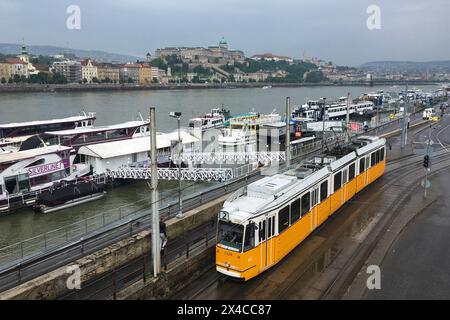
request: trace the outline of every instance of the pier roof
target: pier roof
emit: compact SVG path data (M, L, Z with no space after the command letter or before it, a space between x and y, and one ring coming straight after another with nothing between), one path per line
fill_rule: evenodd
M51 131L45 132L45 134L57 136L64 136L80 134L87 133L99 132L109 130L115 130L120 129L133 128L149 124L149 121L129 121L127 122L105 126L89 127L85 127L73 129L55 131Z
M141 137L125 140L101 143L81 147L78 153L81 154L103 159L111 158L120 156L149 151L150 149L150 136ZM171 141L178 141L178 134L176 131L171 133L165 133L156 135L157 143L157 149L169 148L171 144ZM183 144L188 144L200 141L190 134L184 131L181 131L180 136Z

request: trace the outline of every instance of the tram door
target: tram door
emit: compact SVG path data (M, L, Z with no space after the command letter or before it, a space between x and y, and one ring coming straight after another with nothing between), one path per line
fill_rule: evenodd
M273 239L275 231L275 216L267 216L259 222L259 231L260 253L260 261L261 271L271 266L274 262L275 250L274 243L274 239Z
M318 203L319 188L317 187L318 188L314 188L311 193L311 231L315 229L317 227L318 223L318 216L319 214L317 205Z

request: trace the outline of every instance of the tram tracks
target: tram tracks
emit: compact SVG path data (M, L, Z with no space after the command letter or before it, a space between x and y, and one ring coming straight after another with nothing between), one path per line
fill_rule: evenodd
M320 295L319 299L326 299L339 297L349 279L357 273L368 256L372 251L387 228L392 223L395 218L395 212L399 210L406 198L413 192L414 188L423 177L415 178L411 181L407 182L403 178L408 178L408 174L412 174L417 172L417 168L411 168L411 166L417 165L417 162L413 162L404 167L400 170L388 172L383 177L391 177L388 183L384 185L371 196L371 199L377 198L393 186L401 186L401 189L410 191L402 193L398 196L393 198L384 215L377 223L374 228L377 232L371 231L367 238L372 237L371 241L364 240L349 257L340 269ZM318 262L318 257L309 262L302 272L295 277L280 293L277 298L287 298L289 291L299 285L306 272ZM442 153L435 162L435 165L442 164L442 167L434 171L431 176L436 174L450 167L450 155L446 153ZM348 228L342 227L326 246L325 242L322 250L326 251L326 247L332 247ZM340 251L328 265L331 265L335 259L339 256ZM335 288L339 282L342 287ZM348 220L352 220L350 216Z
M366 241L362 248L358 248L347 261L345 265L328 286L326 290L321 295L320 299L338 299L342 297L353 279L364 264L370 254L375 248L385 233L393 223L397 216L396 214L403 206L409 196L411 196L414 191L415 187L422 178L416 178L409 186L410 191L404 194L394 203L390 215L387 216L385 221L381 221L381 227L380 225L381 232L378 232L371 241ZM450 163L445 165L428 175L431 176L436 175L450 167ZM344 272L349 269L352 269L352 272ZM439 162L442 163L448 161L449 159ZM430 206L429 202L425 207Z
M373 183L384 183L380 187L374 194L370 196L370 200L379 197L391 187L413 190L409 187L418 183L422 179L413 174L417 172L418 167L422 165L422 155L410 155L397 160L389 161L385 174L381 178ZM357 217L361 213L357 213L346 218L344 225L341 225L336 233L322 244L320 249L313 253L314 255L311 260L301 267L301 271L293 278L289 278L288 284L272 298L277 299L286 298L286 295L292 288L299 287L299 283L306 275L309 269L314 266L327 250L331 248L348 229L351 224ZM218 274L212 277L186 299L195 299L200 297L212 287L216 286L219 287L220 283L224 282L227 278ZM437 166L442 164L443 168L434 171L433 174L436 174L442 170L450 166L450 155L442 149L435 155L433 165ZM336 275L322 294L320 298L325 298L335 286L342 276L342 272ZM391 200L391 204L388 207L387 212L393 212L398 208L394 208L402 203L398 197L397 197ZM348 261L354 261L355 258L359 251L357 249ZM338 251L330 264L342 253ZM405 181L402 184L402 180L410 180L409 177L416 177L411 181ZM353 201L351 200L347 203L357 203L359 200ZM385 224L380 220L376 225ZM209 272L214 272L214 267L212 267ZM392 213L389 217L395 217ZM321 227L316 230L320 232ZM235 297L237 299L246 297ZM364 204L368 205L367 200ZM410 194L406 193L405 197ZM333 215L332 219L337 215ZM264 282L264 279L259 280ZM376 241L372 243L376 244Z

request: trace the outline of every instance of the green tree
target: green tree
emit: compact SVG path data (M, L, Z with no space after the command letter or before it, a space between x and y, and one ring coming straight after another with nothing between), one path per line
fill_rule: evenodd
M59 73L55 73L52 78L51 83L58 84L66 84L67 82L67 80L64 75L63 75Z
M127 82L130 83L134 83L133 79L130 77L128 77Z
M13 79L11 77L8 79L8 83L11 84L13 83Z
M93 83L98 83L99 81L97 77L93 77L92 80Z
M181 68L182 73L187 73L189 70L189 64L187 63L183 63L182 66L182 70Z
M1 79L1 83L3 84L7 83L7 81L3 76Z
M42 72L37 73L39 74L31 74L28 82L33 83L45 84L49 83L49 77L48 73Z
M83 78L82 82L85 84L88 82L86 78Z
M151 61L150 64L153 67L159 67L157 68L167 70L167 63L166 65L165 61L160 58L156 58Z
M323 81L324 79L323 73L320 71L311 71L307 73L305 80L305 82L315 83Z

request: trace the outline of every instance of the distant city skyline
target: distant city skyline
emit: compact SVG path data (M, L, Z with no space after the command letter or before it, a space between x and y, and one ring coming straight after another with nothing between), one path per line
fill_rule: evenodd
M444 0L420 1L416 0L380 1L374 3L370 0L335 2L328 0L307 1L300 3L284 0L278 1L250 0L246 1L228 0L217 2L202 0L184 1L176 0L170 1L118 0L113 2L104 0L91 1L83 0L64 0L58 1L42 0L38 3L30 0L0 0L0 43L22 43L22 37L27 45L49 45L88 50L100 50L108 52L144 57L147 52L153 54L156 49L171 46L208 46L217 44L223 36L231 49L243 50L247 56L267 52L299 58L316 57L342 65L356 66L368 61L393 60L428 61L450 59L450 41L448 33L450 22L446 15L450 7L450 3ZM66 11L70 5L77 5L81 11L81 29L69 30L65 24L70 15ZM380 29L369 30L367 21L371 14L366 12L370 4L380 7Z

